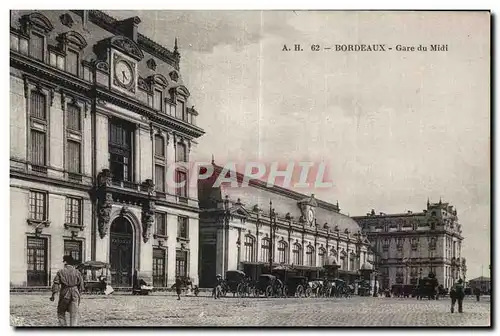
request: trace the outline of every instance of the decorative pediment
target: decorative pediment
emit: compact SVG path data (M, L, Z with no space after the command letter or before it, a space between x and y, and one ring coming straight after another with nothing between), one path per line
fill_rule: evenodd
M84 37L79 33L75 31L71 31L59 35L57 39L62 43L71 44L75 46L80 50L84 49L87 45L87 43Z
M100 43L100 44L105 43L112 47L113 47L131 56L139 61L143 59L144 55L142 51L135 42L131 40L124 36L115 36Z
M302 205L307 205L315 207L317 207L317 202L313 193L310 197L307 197L298 201L297 204L299 204L299 208Z
M166 78L162 75L160 74L156 74L147 78L147 81L152 85L157 85L161 86L165 88L168 86L168 82Z
M242 205L236 205L230 208L229 209L229 213L232 215L237 215L246 217L250 217L250 212L245 209Z
M38 12L33 12L35 13L28 14L21 17L20 20L22 26L25 33L29 31L32 26L42 30L46 33L52 31L54 27L53 26L48 18L42 14Z
M184 97L187 98L190 96L190 92L189 91L185 86L181 85L174 88L173 88L175 91L175 93Z

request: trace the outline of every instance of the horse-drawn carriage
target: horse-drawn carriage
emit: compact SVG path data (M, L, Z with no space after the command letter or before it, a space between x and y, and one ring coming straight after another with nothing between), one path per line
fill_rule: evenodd
M254 287L250 279L243 271L237 270L226 271L226 277L223 283L222 294L223 292L224 297L227 292L232 292L233 296L238 295L238 297L243 297L252 295L254 292Z
M285 281L284 289L283 290L284 296L301 297L307 296L306 295L306 288L308 287L307 282L307 278L303 276L289 276Z
M110 294L113 291L108 280L110 271L109 264L103 262L97 261L87 261L77 266L76 269L81 273L84 280L84 293Z
M267 274L262 274L255 285L254 292L254 297L258 297L263 294L268 298L271 297L284 297L284 287L283 283L280 279L273 275Z

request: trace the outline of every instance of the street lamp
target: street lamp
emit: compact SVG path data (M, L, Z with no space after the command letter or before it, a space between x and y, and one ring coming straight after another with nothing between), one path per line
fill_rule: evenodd
M270 201L270 234L269 255L269 273L272 274L274 245L274 239L276 227L276 216L275 211L272 207L272 201Z

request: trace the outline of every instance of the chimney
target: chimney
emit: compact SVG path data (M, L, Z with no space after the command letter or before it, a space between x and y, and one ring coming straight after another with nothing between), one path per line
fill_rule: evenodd
M123 35L127 37L135 42L137 42L138 30L138 26L141 21L139 17L135 16L121 21L118 24L120 30L123 34Z

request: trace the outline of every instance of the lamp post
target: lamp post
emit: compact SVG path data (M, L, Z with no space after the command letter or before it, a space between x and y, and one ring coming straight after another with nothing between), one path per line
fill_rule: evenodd
M224 216L222 226L223 243L223 247L222 252L223 250L222 257L222 274L220 275L224 276L225 272L225 268L226 264L225 259L226 261L226 246L228 242L227 243L226 234L226 229L229 225L229 196L227 195L225 196L224 205Z
M274 248L274 239L276 227L275 223L276 217L275 211L272 207L272 201L270 201L270 234L269 255L269 271L270 275L272 273Z

